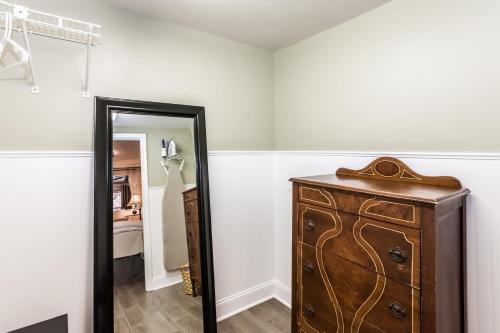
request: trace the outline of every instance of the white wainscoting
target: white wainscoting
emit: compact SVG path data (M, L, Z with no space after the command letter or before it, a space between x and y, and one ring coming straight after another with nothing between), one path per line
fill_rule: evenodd
M91 292L92 278L92 204L92 159L90 153L38 152L33 154L27 153L0 153L0 253L1 257L0 280L0 332L6 332L67 313L69 321L69 331L73 333L91 332L92 296Z
M0 250L2 257L2 268L0 274L0 313L9 315L0 317L0 333L8 331L66 313L69 313L69 328L71 333L90 333L92 306L92 155L87 152L0 152L0 201L1 217ZM368 153L326 152L224 152L209 152L209 166L218 318L222 319L274 296L288 306L290 302L291 235L291 184L287 181L290 177L334 172L340 165L359 169L379 154ZM468 204L468 247L469 333L500 333L500 283L500 234L500 217L494 213L500 199L498 188L500 182L500 156L484 154L389 154L401 158L418 172L431 175L450 175L458 177L472 192Z
M272 155L248 152L209 152L209 170L212 229L214 256L215 284L217 300L217 312L218 318L225 318L246 308L250 305L269 299L274 295L274 244L273 235L274 231L273 222L273 171L274 160Z
M0 332L6 332L63 314L68 313L70 333L90 333L92 324L92 249L93 215L92 200L93 186L92 173L93 165L92 154L88 152L0 152L0 207L1 213L0 252L2 256L0 278L0 314ZM272 199L273 172L273 155L233 154L216 154L209 157L216 288L219 317L227 316L274 295L274 288L264 287L274 284L273 204Z

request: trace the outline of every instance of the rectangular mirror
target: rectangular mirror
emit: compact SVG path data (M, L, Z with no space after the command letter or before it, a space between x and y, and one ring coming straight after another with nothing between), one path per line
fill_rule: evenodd
M204 111L202 107L96 98L95 165L95 253L94 332L153 332L216 332L212 253Z

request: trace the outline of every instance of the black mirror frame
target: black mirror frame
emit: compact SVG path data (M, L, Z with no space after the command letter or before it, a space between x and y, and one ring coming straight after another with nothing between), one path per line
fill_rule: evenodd
M94 283L93 287L94 295L93 321L94 333L114 333L114 326L113 313L114 309L113 284L113 252L112 209L112 140L113 136L112 121L112 112L191 118L194 120L194 130L195 152L197 160L196 172L200 231L200 245L202 272L202 301L204 333L217 333L213 263L209 189L207 148L206 137L205 116L204 107L173 104L95 97L94 168Z

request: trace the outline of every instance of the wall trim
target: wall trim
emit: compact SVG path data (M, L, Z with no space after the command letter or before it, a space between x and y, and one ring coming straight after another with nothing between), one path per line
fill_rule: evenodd
M236 293L221 299L216 302L217 314L217 320L218 322L228 318L273 298L274 279Z
M151 288L150 289L146 291L152 291L160 289L184 282L183 281L182 276L180 271L176 271L172 273L165 272L165 274L158 276L154 276L150 282L149 287Z
M375 157L383 155L387 155L399 158L447 159L460 159L483 160L500 160L500 153L492 152L387 152L363 151L319 150L212 150L207 152L209 156L236 156L240 155L291 156L342 156L365 157ZM93 151L73 151L70 150L66 151L0 151L0 158L37 158L60 157L93 157Z
M291 287L280 281L276 279L274 281L275 289L274 294L274 298L284 305L289 308L291 308Z
M500 153L492 152L411 152L365 151L320 150L265 150L259 151L247 150L213 150L208 152L208 156L224 156L247 155L262 155L285 156L341 156L364 157L369 157L390 156L398 158L411 158L434 159L460 159L483 160L500 160Z
M280 281L275 279L271 280L226 297L216 302L217 312L217 321L219 322L267 301L274 298L289 308L291 308L291 303L287 300L291 299L291 291L289 287Z
M253 155L275 155L277 151L271 150L209 150L208 152L208 156L231 156L246 155L244 156Z
M93 151L67 151L0 151L0 158L47 158L54 157L52 158L73 157L93 157Z

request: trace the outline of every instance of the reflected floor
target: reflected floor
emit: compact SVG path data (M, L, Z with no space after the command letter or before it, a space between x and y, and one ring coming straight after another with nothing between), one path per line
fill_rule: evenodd
M291 310L275 299L272 299L240 313L223 321L218 324L218 333L291 333Z
M114 327L116 333L141 333L146 332L150 333L163 332L168 333L173 332L197 333L203 331L201 297L193 297L184 293L182 283L150 292L146 292L144 288L144 280L141 279L130 282L117 284L114 291L115 309Z
M203 331L201 297L194 297L184 294L182 283L151 292L145 292L144 281L140 279L132 282L115 284L115 333L141 333L145 332L154 333L198 333ZM218 333L286 333L290 332L290 310L285 306L276 300L272 299L255 307L251 308L223 321L218 324Z

